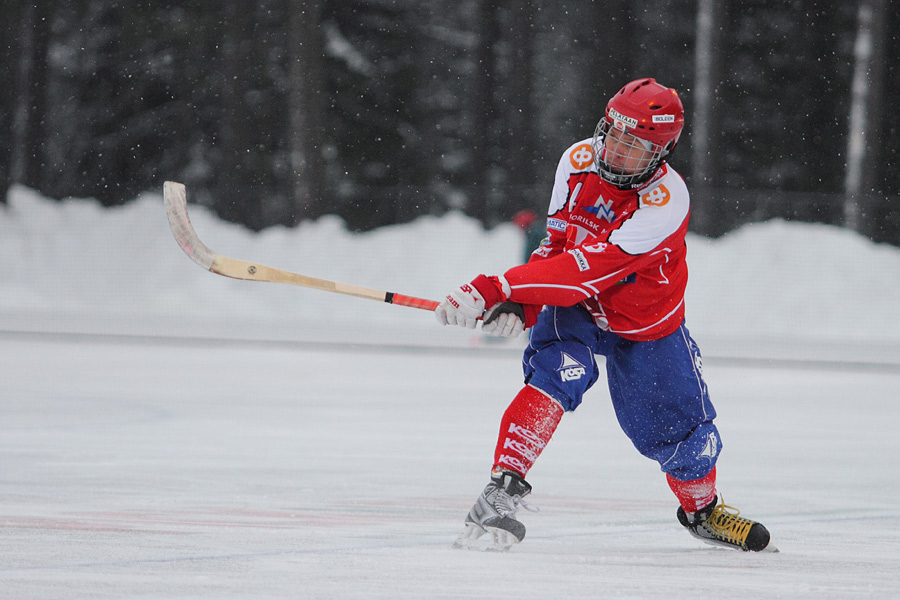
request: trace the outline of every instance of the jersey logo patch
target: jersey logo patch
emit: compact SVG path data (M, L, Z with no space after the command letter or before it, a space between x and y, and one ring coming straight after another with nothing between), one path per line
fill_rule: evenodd
M671 200L671 194L665 185L659 185L648 192L640 196L641 206L664 206Z
M570 161L573 167L578 170L583 170L589 167L593 163L594 159L593 149L590 144L582 144L573 149L570 155Z
M561 380L564 382L577 380L586 375L587 371L585 366L566 353L561 353L562 357L562 361L560 366L557 370L560 374Z
M558 231L566 231L566 223L564 220L553 218L548 218L547 225L548 229L552 229Z
M605 251L608 246L608 244L601 242L594 243L596 244L582 246L583 250L590 253L600 253Z
M575 258L579 271L582 272L589 270L590 266L585 256L579 249L577 248L567 251Z
M595 203L593 207L582 207L585 211L598 216L612 223L615 218L615 212L612 210L613 200L606 201L601 194Z

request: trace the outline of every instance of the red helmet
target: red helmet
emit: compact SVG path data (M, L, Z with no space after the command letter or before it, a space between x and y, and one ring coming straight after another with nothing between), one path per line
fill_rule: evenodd
M684 108L676 90L661 85L651 78L644 78L630 82L620 89L608 102L604 118L600 120L595 131L593 143L595 158L601 177L617 185L624 186L635 185L647 180L656 171L663 159L672 152L681 134L684 124ZM605 158L604 141L611 128L644 141L642 146L652 153L647 161L643 161L641 168L635 172L626 172Z

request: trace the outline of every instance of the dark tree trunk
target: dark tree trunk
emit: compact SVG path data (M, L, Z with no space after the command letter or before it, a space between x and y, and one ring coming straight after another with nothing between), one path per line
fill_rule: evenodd
M718 135L721 125L718 118L718 89L721 84L722 31L724 22L724 4L718 0L699 0L696 21L695 70L694 87L692 96L693 108L688 113L692 164L691 190L692 200L692 228L700 234L715 236L721 235L728 220L720 218L718 207L725 206L713 198L714 175L717 171L716 157L719 153L718 144L722 138Z
M506 204L498 208L504 217L509 217L519 210L529 207L534 203L530 196L535 179L536 165L536 134L533 83L534 66L533 62L534 12L531 0L525 0L510 7L512 24L511 49L511 67L508 100L505 106L506 122L503 154L508 158L508 180L506 193L502 194Z
M325 192L325 165L323 153L326 138L325 121L326 117L325 104L324 47L322 24L324 2L320 0L293 0L290 4L289 29L289 118L293 208L291 218L293 224L327 211L323 207Z
M483 224L487 221L494 194L492 175L496 145L494 133L496 117L495 90L497 83L497 72L495 50L495 44L500 35L496 3L491 1L479 2L477 18L477 40L475 73L473 85L472 102L474 128L472 142L472 185L468 200L467 213L479 219Z
M876 178L879 146L881 106L885 66L883 62L888 0L860 0L858 10L857 33L854 51L854 70L851 86L851 101L847 151L847 164L844 189L845 193L844 222L847 227L859 231L863 231L868 209L867 195L871 197L873 182Z
M12 116L11 126L12 140L10 156L10 179L12 183L20 183L36 189L42 189L43 150L46 101L47 55L50 31L47 2L30 2L22 8L21 30L17 33L21 38L18 56L18 66L15 79L16 96Z

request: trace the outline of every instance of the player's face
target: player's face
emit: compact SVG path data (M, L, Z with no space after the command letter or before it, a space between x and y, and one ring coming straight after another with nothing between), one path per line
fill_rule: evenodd
M639 173L648 167L653 157L653 150L648 150L639 139L632 135L611 127L604 139L602 158L606 164L623 175L630 175Z

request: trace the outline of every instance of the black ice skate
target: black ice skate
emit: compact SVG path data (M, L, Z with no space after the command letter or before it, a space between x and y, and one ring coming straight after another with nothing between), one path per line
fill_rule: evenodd
M525 526L515 518L516 512L521 508L534 512L538 509L523 500L531 491L531 485L517 474L502 471L492 473L491 481L485 488L466 517L464 530L453 545L457 548L502 551L508 550L512 545L522 541L525 535ZM491 536L487 539L480 539L487 533Z
M758 551L777 552L777 548L770 544L770 535L768 531L762 524L740 516L740 511L723 503L717 505L717 498L712 503L694 513L686 513L682 507L678 507L677 516L680 523L695 537L709 544L746 551Z

